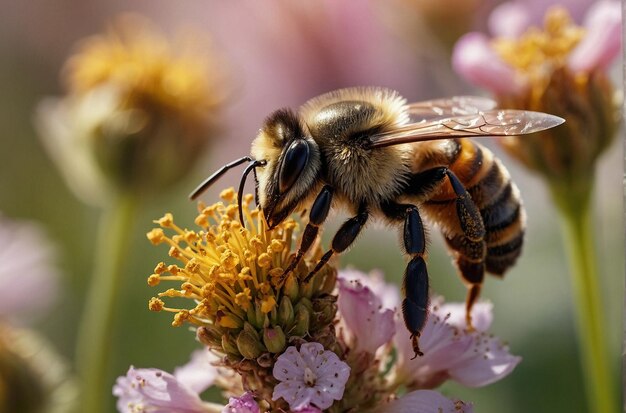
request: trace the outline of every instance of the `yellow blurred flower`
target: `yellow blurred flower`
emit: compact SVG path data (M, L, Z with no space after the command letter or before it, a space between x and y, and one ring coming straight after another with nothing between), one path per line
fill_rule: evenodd
M191 169L216 131L219 120L219 112L228 92L224 85L224 73L219 69L223 63L211 53L206 42L200 42L197 34L170 40L163 36L147 20L135 15L124 15L114 22L106 33L87 38L78 45L76 53L69 58L62 74L69 92L62 99L45 99L39 107L37 121L40 134L46 147L63 172L69 184L84 201L101 204L113 194L120 191L153 192L174 184Z

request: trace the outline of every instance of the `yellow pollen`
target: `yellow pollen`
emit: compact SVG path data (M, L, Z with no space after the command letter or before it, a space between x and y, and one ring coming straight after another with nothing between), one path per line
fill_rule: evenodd
M153 245L157 245L163 242L164 238L164 233L162 229L160 228L156 228L147 233L147 237L149 240Z
M268 296L261 300L261 311L264 313L268 313L273 310L276 306L276 301L274 297L272 296Z
M224 190L219 194L220 198L229 203L234 201L236 197L236 193L234 189L235 188L229 188Z
M272 263L272 259L269 254L265 253L261 253L263 254L260 254L257 260L259 267L264 268L268 268Z
M152 311L158 312L162 310L164 306L164 303L161 299L154 297L150 299L149 304L149 310Z
M148 285L151 286L155 286L159 284L160 282L160 277L158 274L154 274L148 277Z
M157 223L163 227L168 228L172 227L173 223L173 215L170 213L166 213L163 217L156 221L154 222Z

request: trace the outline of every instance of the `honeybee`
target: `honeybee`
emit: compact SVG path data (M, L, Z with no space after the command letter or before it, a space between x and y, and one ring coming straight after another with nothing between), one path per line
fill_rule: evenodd
M427 242L423 217L440 228L462 279L467 286L466 323L471 328L471 309L479 296L485 272L501 277L521 253L525 228L525 214L518 189L503 164L485 147L465 137L506 136L533 133L560 125L564 119L543 113L517 110L495 110L495 102L485 98L466 96L408 104L396 91L384 88L365 87L336 90L311 99L296 111L281 108L270 115L252 143L251 154L225 165L196 188L190 196L193 200L230 168L248 162L239 187L239 200L249 171L254 171L256 199L271 229L294 212L308 211L308 220L297 251L284 275L292 271L313 243L331 208L343 208L351 214L334 236L330 248L322 257L307 279L320 269L333 255L344 252L354 241L371 217L402 227L402 246L409 259L404 275L402 311L406 327L410 333L415 356L421 355L418 338L428 316L429 280L425 258Z

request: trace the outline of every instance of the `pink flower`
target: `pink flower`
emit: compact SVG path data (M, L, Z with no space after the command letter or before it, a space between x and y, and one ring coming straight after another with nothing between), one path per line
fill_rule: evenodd
M375 412L380 413L472 413L473 409L471 404L467 404L460 401L454 401L446 398L436 391L428 390L418 390L409 393L400 398L382 406Z
M473 307L472 314L475 331L466 331L465 318L465 307L461 304L445 304L435 299L431 305L431 311L420 338L420 345L425 355L411 360L414 355L407 330L399 328L394 340L398 353L397 368L396 372L400 380L410 383L409 388L435 388L448 379L456 381L467 387L482 387L506 377L522 359L510 354L507 347L496 337L486 332L492 321L492 307L490 303L480 302ZM397 320L398 328L403 324L399 316Z
M355 278L351 279L344 277L348 274L341 272L339 279L338 307L341 319L349 331L351 336L352 346L356 349L372 354L380 347L389 342L395 333L394 316L394 310L384 308L381 299L369 288Z
M561 15L557 15L554 8L546 14L552 28L544 43L559 44L559 48L539 50L539 46L525 47L516 52L514 41L523 41L524 36L531 40L527 45L538 45L542 42L532 42L532 38L539 33L527 31L532 24L539 25L527 4L520 2L503 3L492 12L489 24L491 32L498 38L490 39L484 34L473 32L462 37L455 46L452 59L453 66L457 72L472 84L485 88L497 95L516 95L521 93L534 82L537 82L539 72L545 77L565 63L565 67L575 73L587 73L605 68L618 56L621 49L621 5L618 1L606 0L595 3L589 10L584 20L585 31L581 41L577 37L581 32ZM532 56L520 56L522 53L536 53ZM513 65L514 59L522 65ZM561 36L557 40L548 36ZM502 40L509 40L511 44L505 44Z
M39 226L28 222L11 221L0 214L0 317L5 317L12 320L27 321L44 312L53 303L57 296L59 276L54 260L54 248Z
M207 350L193 352L191 361L186 365L177 369L173 375L161 370L152 368L144 369L136 369L131 366L125 376L118 377L113 389L114 396L118 397L117 408L120 413L132 413L140 411L149 411L153 413L170 413L174 411L183 411L187 413L204 413L216 411L200 399L199 394L211 385L217 375L217 370L211 363L211 357Z
M272 399L277 400L282 397L289 405L292 410L298 410L313 405L323 410L329 408L335 400L340 400L343 395L346 383L350 374L350 367L334 353L327 350L319 343L313 342L302 344L299 351L293 346L288 347L285 352L278 357L273 369L273 376L281 382L274 388Z
M238 397L229 397L229 403L223 409L221 413L260 413L260 408L253 396L251 392L245 392L242 396Z

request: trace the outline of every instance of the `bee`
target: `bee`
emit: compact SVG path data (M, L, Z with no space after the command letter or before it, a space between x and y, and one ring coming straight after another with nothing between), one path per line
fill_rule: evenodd
M415 103L409 103L394 90L374 86L336 90L311 99L296 111L285 109L276 110L268 117L252 143L251 154L225 165L196 188L190 196L193 200L228 170L247 161L239 189L240 200L248 173L254 171L256 201L271 229L295 212L308 211L308 220L298 248L283 276L292 271L312 245L331 208L343 208L352 216L344 222L332 239L331 247L322 257L305 281L318 271L333 256L347 250L370 220L379 219L401 228L402 247L409 261L404 274L402 311L416 357L421 355L418 339L428 316L429 279L425 257L427 247L425 220L435 224L442 232L460 275L468 289L466 300L466 322L471 329L471 308L479 297L485 273L500 277L514 264L521 252L525 228L525 214L518 189L503 164L484 146L468 138L519 135L537 132L560 125L565 120L549 114L518 110L496 110L494 102L486 98L466 96Z

